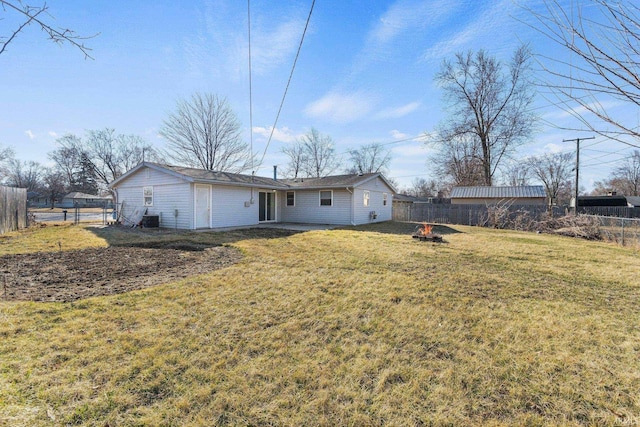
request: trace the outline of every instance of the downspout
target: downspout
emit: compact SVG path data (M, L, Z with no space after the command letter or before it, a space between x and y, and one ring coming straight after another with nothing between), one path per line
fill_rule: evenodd
M354 204L353 195L354 195L353 191L350 190L349 187L345 187L346 190L351 194L350 209L350 222L352 226L355 226L356 225L354 219Z

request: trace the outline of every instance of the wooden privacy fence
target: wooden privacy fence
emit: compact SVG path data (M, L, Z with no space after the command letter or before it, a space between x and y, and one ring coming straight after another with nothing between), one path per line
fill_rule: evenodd
M485 225L490 218L492 206L482 205L428 204L398 204L393 206L393 219L399 221L410 221L477 226L478 225ZM534 205L511 205L502 207L508 210L510 216L515 218L519 215L527 215L529 219L538 220L548 213L548 209L546 206ZM552 213L555 216L561 216L567 213L564 208L554 207Z
M0 186L0 234L27 227L27 190L22 188L17 188Z

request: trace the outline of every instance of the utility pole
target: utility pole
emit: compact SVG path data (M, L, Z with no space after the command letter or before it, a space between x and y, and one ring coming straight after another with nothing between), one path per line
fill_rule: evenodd
M583 140L595 139L595 137L588 137L584 138L566 139L562 142L571 142L576 141L576 151L575 182L574 205L574 215L578 215L578 203L579 181L579 159L580 145L580 141Z

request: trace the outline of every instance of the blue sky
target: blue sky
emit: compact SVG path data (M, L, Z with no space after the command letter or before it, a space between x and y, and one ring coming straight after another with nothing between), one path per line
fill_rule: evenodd
M408 186L415 177L431 178L427 157L433 152L419 140L396 142L429 133L443 117L441 92L433 81L443 59L452 58L456 52L483 49L506 62L521 42L529 43L535 54L567 55L520 21L532 22L532 18L521 5L540 10L542 0L518 1L429 0L367 1L317 0L288 94L270 146L266 146L309 11L311 0L252 0L251 5L252 33L253 147L259 158L267 151L259 175L271 176L273 165L286 165L280 150L313 127L333 138L338 155L371 142L387 143L393 158L389 175L402 186ZM74 29L81 35L100 34L85 43L92 48L93 60L85 60L81 52L69 46L54 46L35 26L25 30L0 57L0 146L12 146L20 159L49 163L46 154L56 148L55 140L68 132L82 136L86 130L113 128L119 133L140 135L158 148L165 145L158 131L178 100L198 91L224 95L241 120L246 140L250 141L247 18L247 2L239 0L187 1L101 1L51 0L47 2L57 25ZM561 141L591 135L558 130L544 123L566 123L569 115L542 98L536 101L536 110L543 119L531 141L517 153L521 156L576 149L574 143ZM632 147L598 138L584 143L581 153L581 184L589 190L594 180L605 179L616 163L632 153ZM0 31L11 21L5 19Z

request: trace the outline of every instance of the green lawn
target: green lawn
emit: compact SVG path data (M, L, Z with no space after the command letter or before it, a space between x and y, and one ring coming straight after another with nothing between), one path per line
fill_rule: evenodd
M74 303L0 303L0 426L86 425L91 426L332 425L488 425L640 425L640 264L639 251L610 244L547 235L457 226L437 228L447 243L420 242L409 237L415 224L387 223L378 225L280 236L248 231L224 233L118 233L74 227L59 227L12 234L0 239L0 253L65 249L140 241L186 239L234 245L245 254L241 263L213 273L126 294L82 300Z

